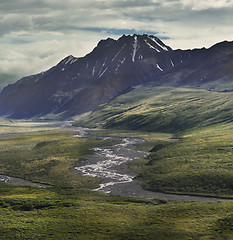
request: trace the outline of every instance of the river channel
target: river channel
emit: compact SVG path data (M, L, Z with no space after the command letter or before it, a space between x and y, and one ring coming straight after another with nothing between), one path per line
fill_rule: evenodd
M6 183L12 185L22 185L26 186L43 187L48 187L51 185L39 183L26 180L22 179L23 178L10 177L6 175L0 175L0 183Z
M149 199L164 199L168 200L189 201L210 201L229 200L227 199L218 198L212 197L205 197L188 195L168 194L159 192L155 192L144 190L141 186L139 181L135 179L136 174L129 169L128 165L131 161L148 156L148 152L139 151L135 149L135 144L143 142L145 140L137 138L104 137L100 138L121 142L115 145L95 148L93 148L94 152L93 156L86 160L77 164L73 169L79 173L86 176L99 177L103 179L102 183L100 184L99 188L93 190L108 193L125 196L142 198ZM81 130L77 133L76 137L81 137L86 136L86 131Z
M210 197L195 196L189 195L169 194L144 190L141 186L139 181L135 179L136 174L128 167L129 162L141 158L148 156L148 152L139 151L135 149L135 144L140 143L146 140L135 138L107 137L98 137L104 139L116 141L121 143L109 146L93 148L94 152L93 156L86 160L79 163L71 169L82 175L102 178L103 180L98 188L93 190L108 193L125 196L149 199L161 199L183 201L218 201L233 200L233 199L229 199ZM49 185L29 181L19 178L11 177L4 175L0 175L0 182L15 185L27 185L39 187L48 187ZM92 136L87 133L87 129L81 128L76 128L74 137L96 137L98 136ZM8 135L4 137L9 137Z

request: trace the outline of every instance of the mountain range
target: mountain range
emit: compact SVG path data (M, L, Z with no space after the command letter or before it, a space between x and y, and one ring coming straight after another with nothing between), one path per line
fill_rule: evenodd
M101 40L92 52L81 58L76 58L72 56L67 57L61 61L55 66L44 72L30 76L25 77L16 82L5 87L0 94L0 115L12 118L28 118L55 115L59 118L63 119L67 119L80 114L95 110L101 104L107 103L120 95L130 91L136 86L151 83L155 85L162 86L201 88L211 91L233 91L233 42L229 42L225 41L217 44L208 49L204 48L200 49L186 50L174 50L165 44L155 36L143 34L145 35L124 35L117 40L109 38L105 40Z

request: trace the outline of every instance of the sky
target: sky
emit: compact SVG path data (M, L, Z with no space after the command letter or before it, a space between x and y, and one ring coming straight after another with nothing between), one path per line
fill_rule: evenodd
M46 70L55 65L61 60L67 56L72 55L76 57L82 57L91 51L101 39L105 39L109 37L117 39L124 34L148 34L157 36L166 44L175 49L191 49L196 48L209 47L224 40L233 41L233 0L207 0L203 1L191 0L75 0L0 0L0 88L25 76L41 72Z

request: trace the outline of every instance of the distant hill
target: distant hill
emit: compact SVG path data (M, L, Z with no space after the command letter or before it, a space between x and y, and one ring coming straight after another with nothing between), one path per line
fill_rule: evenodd
M90 115L81 121L77 121L78 125L82 125L90 127L111 128L126 130L137 130L151 132L156 131L172 133L180 133L187 130L218 124L229 123L233 121L233 92L216 92L203 89L198 89L154 86L154 85L149 84L138 86L130 92L122 95L107 103L100 106Z
M0 115L15 118L28 118L45 116L49 114L54 114L61 118L66 119L76 115L95 110L99 105L107 103L117 97L132 90L136 86L151 83L158 86L190 87L207 89L213 91L233 91L233 42L225 42L219 43L208 49L180 50L173 50L156 37L144 34L144 35L123 36L117 40L109 38L105 40L100 41L95 49L84 57L80 58L76 58L72 56L68 56L52 68L45 72L23 78L14 84L11 84L4 88L0 95Z

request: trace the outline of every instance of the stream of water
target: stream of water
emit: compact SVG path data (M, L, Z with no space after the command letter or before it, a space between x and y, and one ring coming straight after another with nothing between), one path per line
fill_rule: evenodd
M87 160L77 165L74 169L83 175L95 177L99 177L103 178L103 182L101 183L99 188L95 189L97 191L101 191L107 193L111 193L115 185L120 185L132 182L136 175L128 168L127 163L136 159L146 157L148 153L140 151L136 151L133 147L134 144L143 142L145 140L133 138L104 137L102 139L121 141L122 143L111 146L95 148L93 149L95 152L93 156Z
M101 191L101 192L114 194L126 196L143 198L150 199L164 199L168 200L189 201L209 201L230 200L228 199L210 197L194 196L190 195L168 194L159 192L155 192L144 190L141 186L139 181L134 179L136 174L129 169L128 164L131 161L148 156L149 153L141 151L135 150L134 146L136 143L140 143L144 141L143 139L135 138L106 137L101 138L111 140L120 141L122 142L113 146L109 146L94 148L94 152L93 156L86 160L77 164L74 168L77 172L83 175L88 176L97 177L101 177L103 180L99 187L94 191Z
M160 199L184 201L209 201L232 200L230 199L196 196L189 195L169 194L144 190L141 186L139 181L134 179L136 175L134 172L129 169L128 164L131 161L148 156L149 152L137 151L134 146L137 143L141 143L145 140L137 138L104 137L99 137L108 140L112 140L120 142L117 145L94 148L94 153L92 157L77 164L73 169L83 175L103 178L103 180L98 188L93 190L118 195L151 199ZM48 187L49 185L33 182L18 178L11 177L4 175L0 175L0 182L15 185L28 185L40 187ZM76 129L74 137L93 137L87 134L87 129L81 127Z
M0 183L5 183L13 185L22 185L38 187L48 187L51 185L39 183L26 180L25 180L21 178L10 177L6 175L0 175Z

